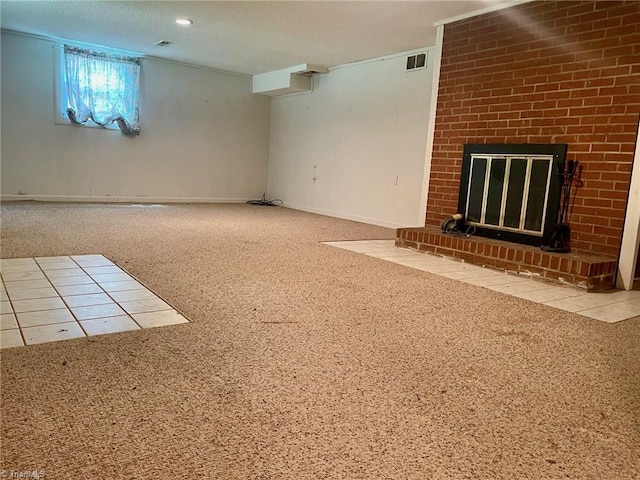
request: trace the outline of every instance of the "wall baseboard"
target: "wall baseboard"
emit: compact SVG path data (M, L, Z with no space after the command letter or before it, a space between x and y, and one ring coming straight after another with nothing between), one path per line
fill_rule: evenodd
M25 201L48 202L54 203L58 202L95 203L117 203L152 204L165 203L245 203L250 200L260 198L223 198L201 197L160 197L98 196L48 195L33 195L1 194L0 202L12 202ZM420 226L424 225L416 225L400 224L379 219L320 209L284 202L283 207L301 211L348 220L394 229Z
M143 197L121 196L96 196L52 195L31 195L1 194L0 201L4 202L21 201L60 202L97 203L134 203L138 204L159 203L245 203L252 198L224 198L202 197Z
M327 210L319 209L311 207L284 202L282 206L288 208L326 216L359 222L393 229L400 228L404 228L417 227L414 225L400 224L379 219L366 217ZM425 225L417 225L421 227Z

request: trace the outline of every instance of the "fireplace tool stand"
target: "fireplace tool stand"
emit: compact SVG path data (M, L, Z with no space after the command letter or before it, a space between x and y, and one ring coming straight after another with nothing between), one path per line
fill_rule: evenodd
M575 181L578 187L581 168L578 161L568 160L566 169L562 172L558 171L558 175L560 179L561 201L557 222L550 240L549 245L540 246L543 251L557 253L570 253L570 230L569 223L573 207L571 200L572 189ZM575 191L573 201L575 204Z

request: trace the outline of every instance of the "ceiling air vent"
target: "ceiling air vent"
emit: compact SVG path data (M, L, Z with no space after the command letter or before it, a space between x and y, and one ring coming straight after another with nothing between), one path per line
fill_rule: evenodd
M422 69L426 68L426 53L421 53L413 55L407 57L406 70L408 71L413 70Z
M173 42L168 41L164 40L162 41L160 41L154 44L156 46L162 47L166 47L172 45Z
M317 67L309 66L310 67L306 68L302 71L296 72L299 76L300 75L307 77L310 77L316 74L321 74L328 73L328 69L321 67Z

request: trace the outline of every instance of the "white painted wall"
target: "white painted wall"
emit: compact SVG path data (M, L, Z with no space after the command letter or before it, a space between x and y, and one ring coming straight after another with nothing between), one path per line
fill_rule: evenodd
M421 213L423 202L423 183L434 52L432 48L428 50L428 69L405 72L407 54L333 68L328 74L315 76L313 93L272 99L271 132L269 163L269 197L282 199L288 207L391 227L424 225L424 217Z
M140 115L142 134L134 139L128 138L115 131L54 124L54 42L3 32L1 42L1 109L1 191L3 200L30 198L47 200L202 201L240 201L260 197L267 187L270 109L270 98L251 94L251 77L228 74L159 60L145 59L142 64Z

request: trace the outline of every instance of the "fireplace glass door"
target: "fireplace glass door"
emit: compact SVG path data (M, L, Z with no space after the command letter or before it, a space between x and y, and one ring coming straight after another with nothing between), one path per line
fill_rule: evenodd
M549 146L519 145L466 145L460 189L459 212L464 214L466 223L474 225L480 235L536 245L542 245L551 233L556 220L559 201L559 173L564 164L564 152L560 157L556 151L550 151ZM533 147L541 149L536 154Z

